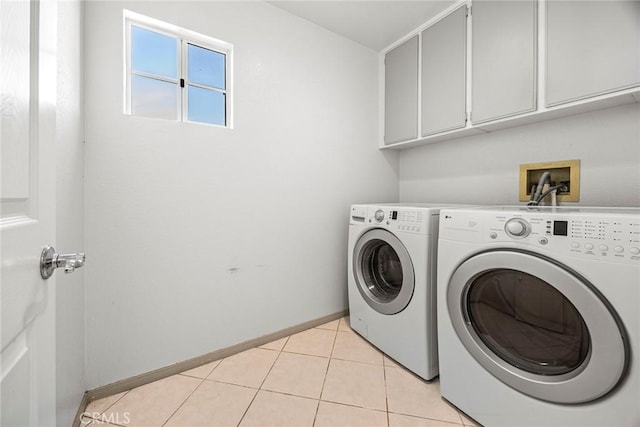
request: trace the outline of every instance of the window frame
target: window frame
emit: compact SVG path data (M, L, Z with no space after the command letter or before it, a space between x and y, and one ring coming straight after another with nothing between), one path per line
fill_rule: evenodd
M229 43L149 17L124 9L123 13L124 47L123 69L124 79L123 110L124 114L133 116L132 109L132 76L151 78L169 83L176 84L177 96L177 108L176 121L233 129L233 45ZM177 78L173 78L132 70L131 45L131 26L133 26L164 35L176 39L177 61ZM188 76L188 45L191 45L225 55L225 89L190 82ZM225 125L188 120L188 90L190 86L225 94ZM185 81L184 86L180 85L181 80Z

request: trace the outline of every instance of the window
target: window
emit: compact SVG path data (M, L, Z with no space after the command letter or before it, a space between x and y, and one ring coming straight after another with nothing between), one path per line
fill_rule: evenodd
M125 10L125 112L132 115L209 124L231 128L231 79L232 45L212 38Z

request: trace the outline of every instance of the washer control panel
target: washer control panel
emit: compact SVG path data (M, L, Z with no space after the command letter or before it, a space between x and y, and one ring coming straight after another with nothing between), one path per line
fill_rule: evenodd
M419 234L428 234L432 232L432 216L438 216L438 211L433 209L424 209L389 205L371 206L355 205L351 207L351 213L350 224L360 224L370 226L376 226L387 229L391 231L405 232Z

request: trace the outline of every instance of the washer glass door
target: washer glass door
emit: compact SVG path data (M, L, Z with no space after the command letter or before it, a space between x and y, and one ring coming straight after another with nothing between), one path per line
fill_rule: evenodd
M597 288L571 269L539 254L515 250L495 250L474 255L459 265L452 276L446 289L447 307L453 327L462 343L477 362L498 379L516 390L536 398L556 403L581 403L594 400L611 391L626 375L629 357L628 339L621 320Z
M353 262L353 270L357 287L361 295L368 305L378 312L384 314L395 314L403 310L408 304L413 294L414 286L414 270L408 251L396 236L384 229L372 229L361 236L354 247Z

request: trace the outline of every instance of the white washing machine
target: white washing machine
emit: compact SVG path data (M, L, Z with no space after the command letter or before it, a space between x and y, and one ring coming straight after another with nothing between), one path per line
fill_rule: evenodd
M438 374L435 303L436 253L439 212L442 205L420 204L351 205L348 247L348 291L351 328L390 357L424 379L430 380Z
M570 208L487 207L441 211L438 268L438 318L441 395L475 420L487 426L640 426L640 208Z

